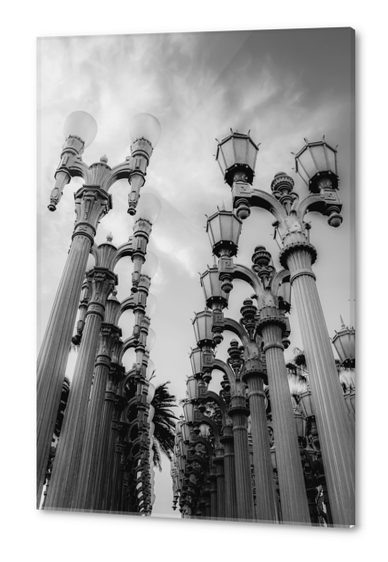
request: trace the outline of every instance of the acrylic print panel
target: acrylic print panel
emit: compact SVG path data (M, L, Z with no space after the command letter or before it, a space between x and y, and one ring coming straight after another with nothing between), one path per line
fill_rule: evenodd
M354 31L345 29L326 29L44 38L38 40L39 293L37 423L37 504L40 509L100 512L150 516L347 527L354 525L354 138Z

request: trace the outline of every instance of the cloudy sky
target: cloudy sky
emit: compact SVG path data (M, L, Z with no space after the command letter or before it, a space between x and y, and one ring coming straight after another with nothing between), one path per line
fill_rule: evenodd
M63 123L70 111L81 110L91 113L98 123L98 135L82 157L89 165L106 155L111 166L121 163L129 153L128 122L137 112L153 113L161 123L162 134L151 160L144 190L156 194L162 205L161 215L154 227L149 247L158 257L159 266L150 291L157 297L157 306L151 325L156 334L156 342L151 354L156 370L156 384L169 379L171 392L179 398L185 397L185 377L190 374L189 351L195 344L191 320L205 305L198 277L213 261L205 228L206 218L224 204L227 209L231 204L230 189L224 182L214 157L218 140L227 136L231 128L245 133L250 129L253 140L260 144L254 187L269 191L271 181L277 172L284 171L294 178L296 191L302 196L307 193L305 185L295 173L293 155L305 144L303 139L320 140L324 134L328 143L338 147L340 183L344 222L339 229L330 228L323 216L311 214L305 219L312 222L311 241L318 249L318 259L314 267L330 335L340 328L339 313L348 325L354 324L354 213L353 142L353 109L351 32L347 29L199 33L50 38L38 39L38 347L41 341L68 251L75 218L73 193L81 184L74 180L66 189L55 214L46 209L63 141ZM113 209L100 223L96 243L102 243L111 231L115 245L123 244L132 233L133 220L127 213L128 183L121 181L112 187ZM273 242L272 216L256 208L244 223L237 262L249 265L254 246L261 244L271 251L277 266L277 247ZM173 516L168 462L156 479L154 514ZM236 315L245 297L252 294L252 289L236 281L227 315ZM294 310L290 318L292 330L289 356L294 346L303 347ZM118 271L121 280L119 295L124 297L131 270L130 263L123 262ZM121 323L125 337L131 332L131 322L127 314ZM218 355L222 360L231 336L226 333Z

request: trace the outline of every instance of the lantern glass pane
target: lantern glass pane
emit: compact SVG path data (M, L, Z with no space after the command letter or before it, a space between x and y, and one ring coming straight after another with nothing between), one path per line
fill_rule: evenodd
M183 409L186 422L190 422L189 423L193 422L194 416L194 407L192 403L187 402L183 405ZM182 427L182 432L183 430L183 425Z
M303 152L298 158L298 171L303 178L308 181L312 177L316 174L317 170L313 160L310 152L307 147Z
M194 400L198 398L198 384L195 378L193 377L189 377L187 381L187 388L189 400Z
M201 277L201 284L203 289L205 300L206 302L212 295L212 288L211 275L208 269Z
M222 240L233 241L233 226L232 214L220 213L219 217L220 219L220 239Z
M190 441L190 429L187 423L183 423L182 426L182 432L183 440L187 442Z
M233 137L230 137L228 140L220 145L220 149L221 149L225 167L227 169L232 166L235 162L235 158ZM221 165L223 164L222 162Z
M209 219L208 220L208 233L211 245L213 246L216 243L221 240L221 231L220 226L219 213L218 213L214 215Z
M201 373L202 371L202 351L198 348L194 348L190 354L190 358L193 375L197 375Z
M318 144L318 145L312 146L310 148L314 160L315 160L317 171L327 171L328 169L328 163L326 157L324 144Z
M248 158L247 162L250 167L251 167L254 172L255 169L258 151L257 149L251 141L248 141L247 145L248 151Z
M250 144L250 142L248 138L246 138L234 137L235 157L235 163L242 164L247 164L248 162L247 154L248 152L248 144Z
M326 155L329 167L328 169L337 174L336 158L336 154L334 150L332 150L329 146L325 146Z

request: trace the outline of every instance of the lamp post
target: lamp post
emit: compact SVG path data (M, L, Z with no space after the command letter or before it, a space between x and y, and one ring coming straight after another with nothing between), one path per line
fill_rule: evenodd
M81 160L84 150L96 138L97 126L93 117L84 112L73 112L66 120L64 128L65 143L62 150L60 162L55 174L55 185L51 193L49 207L50 211L55 211L63 193L64 188L72 177L83 177L85 184L74 194L75 202L76 220L70 249L41 346L37 366L37 499L39 505L61 392L78 304L85 273L88 256L93 244L98 224L102 218L112 207L111 198L108 192L111 186L119 179L127 179L131 188L129 196L129 212L134 215L141 188L144 183L149 161L160 134L160 125L156 118L148 114L142 114L133 121L131 155L126 158L125 162L113 168L108 166L106 157L102 157L99 162L89 166Z
M283 267L289 270L294 302L297 310L310 378L311 389L316 407L316 417L321 443L323 460L332 509L334 525L354 525L354 496L355 492L354 471L354 439L349 422L339 382L331 344L317 290L312 266L317 256L317 252L309 240L309 226L304 221L305 213L315 211L327 216L329 225L337 228L343 222L340 213L342 205L338 194L337 151L324 141L307 143L295 157L297 171L308 186L310 192L302 201L294 190L294 181L283 172L277 174L271 184L272 194L251 188L252 179L258 147L251 142L250 136L233 133L219 144L216 157L226 182L232 189L233 208L241 220L248 218L252 207L264 208L273 214L275 231L281 245L280 260ZM239 153L234 148L236 142L240 143ZM244 141L246 146L245 151L240 149Z

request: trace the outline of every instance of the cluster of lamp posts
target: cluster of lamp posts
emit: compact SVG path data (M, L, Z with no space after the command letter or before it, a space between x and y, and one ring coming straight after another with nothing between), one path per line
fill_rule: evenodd
M184 418L177 423L172 470L174 506L178 503L183 516L308 524L354 525L354 387L344 395L342 384L352 377L343 371L354 366L354 330L343 327L333 340L343 362L341 382L316 287L312 266L317 254L309 235L310 225L303 220L306 213L314 210L328 217L329 226L338 227L342 221L335 150L324 140L306 144L295 157L296 169L309 188L308 196L301 200L295 191L293 179L282 171L273 178L270 193L252 188L258 147L249 136L234 131L219 143L216 156L226 183L231 187L233 211L220 210L208 218L207 227L213 253L219 260L200 277L207 307L195 316L193 323L196 345L190 355L193 374L187 380L187 399L183 404ZM141 192L152 151L160 136L160 123L148 113L135 116L131 129L131 155L121 164L110 169L105 156L89 167L82 160L83 149L93 141L98 128L90 114L74 111L65 122L65 141L48 208L54 211L71 176L81 176L85 183L75 194L76 221L69 253L38 358L38 441L37 458L38 504L45 508L150 513L154 499L151 457L153 430L151 340L150 318L152 314L149 289L156 258L146 248L161 205L154 196ZM262 207L273 214L283 270L276 272L269 252L262 245L255 248L252 268L234 263L243 221L249 217L252 207ZM129 181L128 212L136 218L130 241L116 249L110 236L97 248L94 241L98 223L111 207L109 188L120 178ZM290 375L282 353L289 343L290 325L286 315L290 310L291 291L298 315L308 372L308 383L290 396ZM256 301L244 300L239 321L223 316L235 278L251 284ZM129 255L133 263L131 294L120 303L116 297L117 276L113 270L120 259ZM216 358L215 347L221 343L225 329L239 338L231 342L226 363ZM129 309L135 314L133 334L124 341L117 321ZM79 349L70 390L65 375L71 340ZM215 368L224 373L219 394L207 389ZM132 347L136 353L136 361L127 373L122 363L124 353ZM89 253L95 257L95 267L86 272ZM73 331L79 307L75 336Z
M172 469L174 508L178 505L183 516L301 524L349 526L354 523L354 330L344 327L332 340L341 358L340 370L336 364L317 290L312 266L317 255L309 236L310 225L303 221L306 212L315 211L327 216L329 225L337 228L342 222L338 185L336 151L323 140L305 145L295 157L297 171L308 186L309 193L302 201L295 192L293 179L283 172L276 174L271 184L272 194L251 188L258 148L249 135L231 131L231 135L219 142L216 157L225 181L232 189L233 211L220 210L207 219L207 229L213 253L219 262L200 276L206 308L195 315L193 322L196 345L190 355L192 374L187 381L187 398L183 404L184 415L177 425ZM252 207L260 207L273 213L275 233L280 250L281 271L276 271L270 254L264 246L256 246L252 258L253 268L234 263L243 221L250 216ZM286 315L290 310L291 291L299 317L309 378L298 376L299 366L285 364L284 349L289 346L290 325ZM244 280L254 291L253 298L244 300L239 321L223 316L234 279ZM225 329L240 339L231 341L226 362L216 358L215 348L221 343ZM224 373L220 393L212 392L208 387L215 369Z
M64 187L73 176L82 176L85 184L74 194L76 220L70 249L38 357L37 420L37 504L46 509L66 509L150 514L155 497L153 491L153 471L150 465L154 429L152 400L156 389L152 384L153 363L149 356L156 337L149 323L155 307L155 297L149 292L151 280L157 269L157 258L147 247L152 228L160 212L160 202L154 195L147 193L140 194L151 155L160 135L160 123L151 114L139 114L131 121L131 155L120 165L110 168L105 157L89 167L82 160L83 149L94 140L97 130L95 120L86 112L73 112L66 121L64 131L66 139L55 175L55 186L51 193L49 209L54 212L61 198ZM133 234L126 243L117 248L112 243L112 236L108 235L106 242L96 247L94 239L99 221L112 207L109 189L115 181L125 178L129 183L128 213L135 216ZM129 256L133 263L132 281L128 297L119 302L115 288L119 281L114 269L120 260ZM119 320L127 310L133 311L134 323L132 335L123 341ZM70 389L65 374L71 343L79 347ZM135 350L135 362L126 370L123 364L127 350ZM87 271L88 254L93 254L95 266ZM73 334L78 308L79 312L75 334Z

